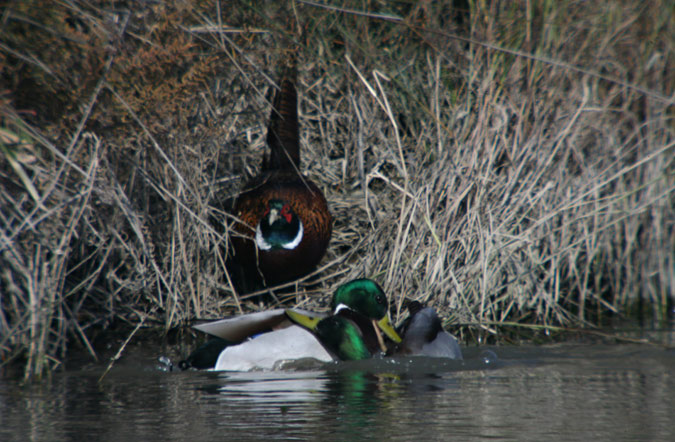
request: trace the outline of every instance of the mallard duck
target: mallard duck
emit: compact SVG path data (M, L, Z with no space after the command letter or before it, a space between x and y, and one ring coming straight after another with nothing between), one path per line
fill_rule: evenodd
M401 342L394 347L390 354L397 355L409 355L450 358L459 360L463 359L460 347L455 337L443 329L442 323L435 310L430 307L424 307L419 301L412 301L408 306L409 316L399 331L403 337Z
M394 342L401 342L401 338L392 327L388 317L388 302L386 296L378 284L368 279L356 279L337 288L332 299L333 315L328 316L295 308L253 313L193 326L198 329L217 338L198 349L179 365L183 368L213 368L217 370L246 371L256 369L272 369L282 361L310 358L323 362L369 358L380 349L386 351L381 331Z
M270 286L297 279L311 272L325 254L332 231L332 217L323 194L315 184L300 172L300 149L297 105L296 72L294 57L290 61L283 72L275 98L268 128L267 141L270 151L263 159L261 172L246 184L234 204L234 213L240 221L233 226L237 234L233 235L234 261L243 271L244 291L248 291L246 287L257 288L261 285Z
M381 287L375 282L369 279L358 279L350 282L338 288L332 298L331 307L333 311L333 316L323 318L304 314L292 309L287 310L287 314L292 320L313 332L322 344L340 360L356 360L369 358L380 350L386 353L387 349L380 331L384 332L391 340L397 343L401 342L401 338L391 326L388 315L388 301Z

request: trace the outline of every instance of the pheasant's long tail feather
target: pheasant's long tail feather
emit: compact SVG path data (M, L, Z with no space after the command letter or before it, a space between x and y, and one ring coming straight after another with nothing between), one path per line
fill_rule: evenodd
M270 153L263 163L263 169L267 170L274 169L285 169L300 170L300 157L299 134L296 81L297 71L294 63L289 63L280 81L280 87L275 96L268 129L267 142L270 149Z

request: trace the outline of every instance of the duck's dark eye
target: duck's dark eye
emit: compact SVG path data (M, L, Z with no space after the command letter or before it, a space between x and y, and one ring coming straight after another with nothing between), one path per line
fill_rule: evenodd
M376 295L376 302L379 304L384 304L386 302L386 298L381 294L377 294L379 295Z

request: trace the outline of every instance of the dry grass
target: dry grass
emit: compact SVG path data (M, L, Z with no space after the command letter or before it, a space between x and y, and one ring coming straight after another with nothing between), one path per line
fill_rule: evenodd
M255 2L176 1L132 4L111 11L108 2L30 0L5 5L1 29L0 162L0 356L5 362L21 356L27 377L41 375L65 356L68 346L78 342L95 355L93 341L99 331L120 323L170 328L193 320L261 307L234 294L223 266L228 230L213 229L212 219L228 220L221 207L257 169L263 150L269 91L286 48L300 47L300 97L303 168L324 190L336 220L329 252L314 282L293 284L300 302L310 307L323 306L333 287L351 278L369 276L383 284L400 316L405 297L432 303L465 340L498 339L499 324L598 325L615 316L667 321L675 291L675 132L674 117L675 13L668 15L669 2L519 2L487 7L471 4L468 9L383 2L371 4L382 16L354 15L346 9L361 9L360 2L342 2L339 10L290 3L261 11Z

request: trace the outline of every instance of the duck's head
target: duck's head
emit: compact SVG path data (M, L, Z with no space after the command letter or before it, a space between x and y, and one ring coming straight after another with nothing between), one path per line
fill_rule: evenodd
M401 338L391 325L388 315L388 302L386 296L380 286L372 280L366 279L357 279L340 286L335 292L332 300L333 316L320 320L316 318L309 318L291 310L286 311L288 315L296 322L314 331L321 340L342 359L363 359L369 357L374 350L379 346L382 351L387 351L380 330L395 343L401 343Z
M334 315L343 315L348 317L354 314L364 317L375 322L375 325L393 341L397 343L401 342L401 338L396 332L392 326L388 314L388 301L383 289L374 281L366 278L353 280L344 284L337 289L332 299L331 305Z
M299 245L303 237L303 227L302 223L289 204L281 200L270 200L256 229L256 235L255 240L258 248L262 250L279 249L294 249Z

